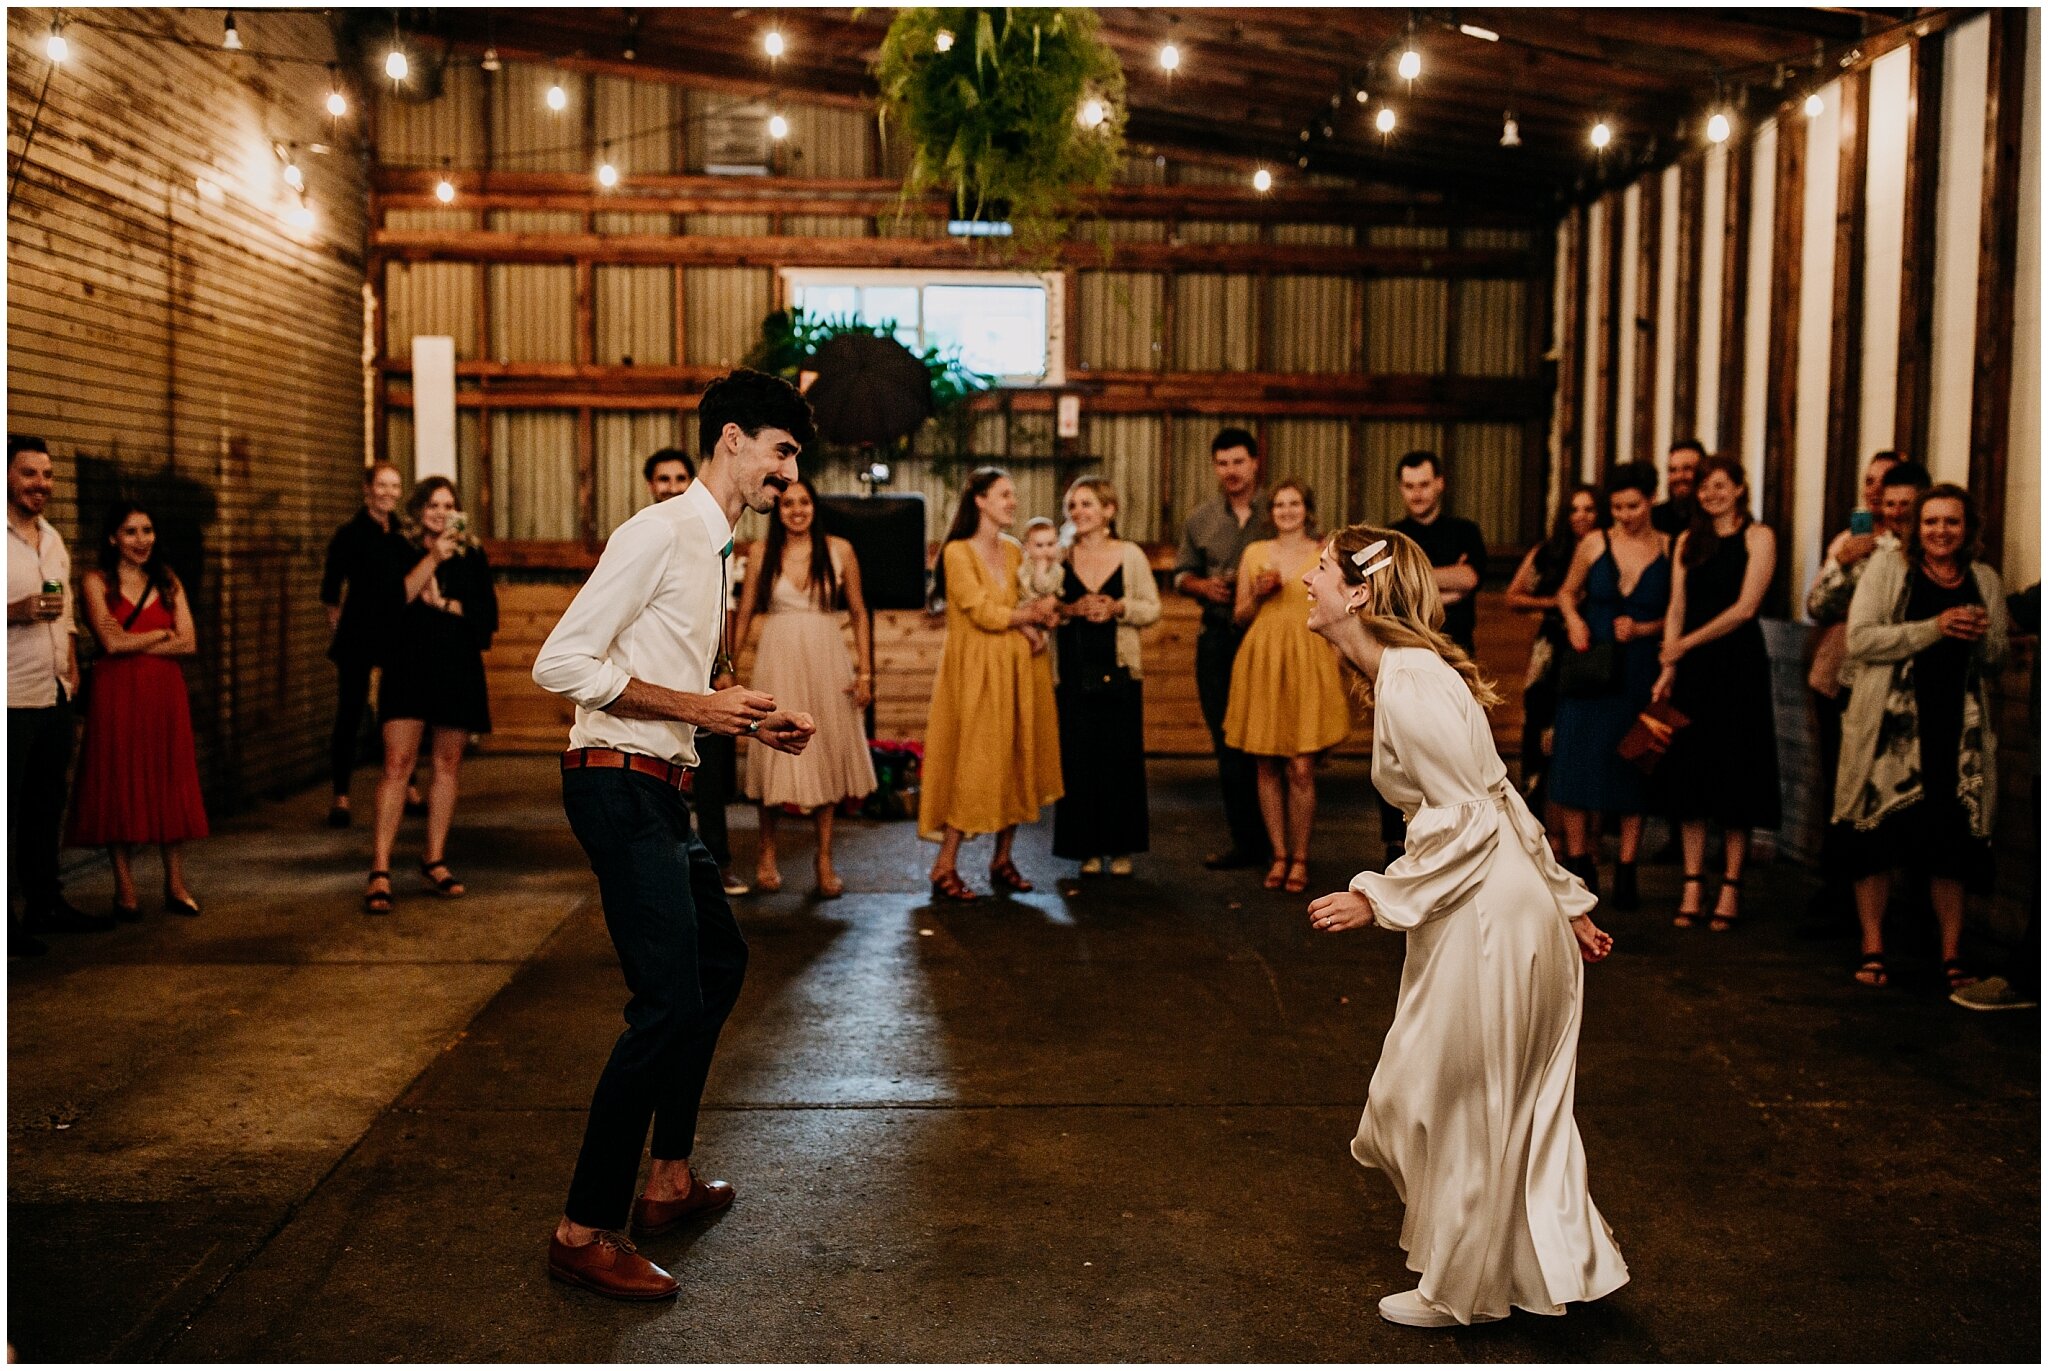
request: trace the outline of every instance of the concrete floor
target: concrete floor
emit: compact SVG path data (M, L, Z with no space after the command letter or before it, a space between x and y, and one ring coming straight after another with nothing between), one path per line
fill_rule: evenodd
M1596 1195L1632 1268L1632 1283L1599 1305L1463 1331L1418 1333L1380 1322L1375 1299L1407 1286L1392 1188L1346 1153L1393 1003L1402 941L1380 931L1317 938L1294 900L1194 864L1216 823L1201 767L1154 767L1154 851L1136 879L1059 892L1045 824L1019 843L1036 895L967 909L928 907L922 877L930 855L907 824L842 826L843 901L810 901L807 836L788 845L784 894L740 901L754 963L712 1080L698 1159L740 1188L739 1204L711 1226L646 1244L684 1283L678 1302L625 1307L549 1283L542 1254L625 993L580 853L561 822L549 759L473 762L452 858L475 893L453 904L409 892L387 921L358 914L364 833L324 830L317 793L232 821L194 855L206 915L63 939L48 958L9 963L9 1337L27 1360L1086 1361L2039 1360L2039 1016L1967 1014L1921 984L1873 993L1848 981L1849 943L1796 940L1788 928L1809 887L1796 868L1759 869L1750 925L1726 937L1669 928L1675 870L1645 867L1649 910L1606 918L1619 947L1590 977L1577 1106ZM1379 853L1361 767L1327 772L1315 889L1331 889ZM101 871L71 887L88 909L109 897Z

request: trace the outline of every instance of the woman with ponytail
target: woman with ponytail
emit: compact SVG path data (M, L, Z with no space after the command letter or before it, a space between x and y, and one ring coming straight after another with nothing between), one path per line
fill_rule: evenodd
M1558 862L1497 754L1485 711L1500 699L1469 657L1443 634L1444 609L1427 556L1401 533L1355 524L1332 537L1302 581L1309 591L1309 627L1336 646L1374 708L1372 784L1403 811L1409 825L1406 852L1382 874L1366 872L1308 907L1313 928L1332 933L1376 924L1408 935L1397 1006L1351 1151L1360 1164L1385 1170L1408 1209L1400 1239L1420 1285L1379 1301L1382 1318L1408 1326L1439 1327L1499 1320L1515 1308L1549 1315L1610 1293L1628 1280L1625 1264L1587 1189L1585 1156L1572 1114L1585 963L1604 959L1613 941L1590 921L1594 896Z

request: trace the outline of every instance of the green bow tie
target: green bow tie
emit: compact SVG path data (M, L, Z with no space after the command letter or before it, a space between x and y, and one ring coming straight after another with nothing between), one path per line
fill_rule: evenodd
M734 540L729 538L727 542L723 547L720 554L721 558L725 558L730 556L734 548Z

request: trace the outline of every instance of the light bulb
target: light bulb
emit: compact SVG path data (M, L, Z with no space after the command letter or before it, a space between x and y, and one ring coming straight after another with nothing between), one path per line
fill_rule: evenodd
M1274 183L1270 171L1262 167L1255 171L1252 182L1255 190L1262 193L1269 191Z
M1398 74L1403 80L1413 81L1419 76L1421 69L1421 59L1418 51L1410 49L1403 52L1398 65Z
M1167 43L1160 49L1158 57L1160 67L1170 73L1175 71L1180 67L1181 55L1177 46L1172 43Z
M296 190L303 190L305 185L303 173L295 163L287 162L283 172L283 178L287 185Z
M409 62L403 51L394 49L387 56L384 67L387 77L395 82L406 80L409 70Z
M1612 135L1610 127L1604 121L1594 124L1590 134L1590 141L1595 149L1604 149L1610 144Z
M1375 117L1375 125L1378 131L1384 135L1392 132L1397 122L1395 114L1391 107L1382 106Z
M789 125L787 119L779 113L774 115L769 119L767 128L771 138L778 140L785 138L789 132Z
M223 40L223 48L230 50L239 51L243 46L237 29L232 11L228 11L225 16Z
M599 166L596 174L599 184L606 189L614 188L619 180L619 174L614 165L607 161Z
M1102 124L1106 117L1106 109L1100 100L1091 98L1083 103L1079 115L1080 121L1084 127L1092 129Z
M1707 125L1707 136L1711 142L1718 144L1726 142L1731 135L1731 123L1726 113L1716 112L1710 119Z
M935 37L935 48L940 53L947 53L952 49L954 42L954 36L950 31L940 30Z
M771 30L764 36L764 50L770 58L778 58L784 53L785 47L784 39L778 30Z
M1476 25L1468 23L1462 23L1458 25L1459 33L1488 42L1499 42L1499 34L1495 31Z
M558 82L551 85L545 94L545 103L550 111L559 113L565 109L568 102L566 90Z
M64 38L58 26L53 22L46 43L46 56L51 63L61 63L68 59L69 53L68 41Z
M303 232L310 232L315 225L316 220L314 212L310 206L301 203L288 211L286 216L288 223L293 227Z
M346 96L337 88L330 91L326 99L326 109L329 115L336 118L343 117L347 112L348 107Z
M436 199L444 204L452 203L456 195L456 190L451 181L444 177L437 181L434 192Z
M1356 90L1355 95L1356 102L1362 105L1369 103L1370 97L1370 93L1366 88L1361 86Z
M1826 106L1822 96L1817 92L1808 96L1804 104L1804 111L1809 118L1821 116Z
M501 63L496 47L492 45L486 47L481 60L481 69L486 72L498 72L501 68Z
M1517 147L1521 145L1518 123L1511 112L1504 116L1503 128L1499 144L1504 147Z

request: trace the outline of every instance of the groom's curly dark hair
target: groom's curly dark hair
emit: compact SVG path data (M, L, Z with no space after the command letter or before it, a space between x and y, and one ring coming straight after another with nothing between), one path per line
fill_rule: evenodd
M752 438L768 427L784 430L806 449L817 440L812 408L796 387L783 378L747 368L737 368L707 386L698 403L700 455L710 459L727 424L737 424L746 435Z

